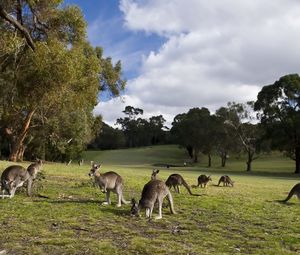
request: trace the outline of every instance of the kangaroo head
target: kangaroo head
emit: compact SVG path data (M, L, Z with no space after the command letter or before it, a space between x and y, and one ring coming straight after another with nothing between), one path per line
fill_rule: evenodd
M36 159L36 163L40 165L41 167L43 163L43 161L41 159Z
M138 217L140 212L139 203L137 202L136 201L133 197L131 201L132 206L130 211L131 215L132 216L136 216Z
M151 177L151 180L156 180L156 176L159 172L159 170L157 169L153 169Z
M95 175L99 170L101 166L101 164L92 163L92 165L91 169L89 173L89 176L95 176Z

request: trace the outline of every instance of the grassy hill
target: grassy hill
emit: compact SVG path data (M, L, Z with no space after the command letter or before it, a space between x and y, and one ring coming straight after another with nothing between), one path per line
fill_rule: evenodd
M172 192L177 215L170 215L168 208L163 208L163 220L149 220L144 217L138 218L129 216L130 204L116 209L116 196L112 194L112 205L104 206L99 203L105 198L98 188L94 187L88 176L90 160L103 163L103 171L115 170L123 177L125 184L124 192L127 200L133 197L139 199L144 184L148 182L154 166L166 164L181 165L187 158L186 152L175 146L155 146L146 148L97 152L93 151L86 152L84 157L86 164L82 166L47 163L44 167L46 178L42 183L44 188L35 193L49 197L27 197L21 189L13 199L0 200L0 252L5 249L8 254L300 254L300 203L295 196L286 205L277 201L285 198L293 185L300 181L299 176L293 174L293 162L283 157L278 153L263 156L253 164L254 173L245 173L245 159L231 157L225 170L219 166L219 159L213 158L213 168L206 168L206 158L202 158L199 164L186 167L158 167L160 171L158 177L165 181L170 174L176 172L182 174L189 184L196 184L197 178L202 173L211 173L213 180L206 189L193 189L200 197L189 196L185 189L181 188L181 195ZM216 187L219 177L225 173L230 175L235 182L235 187ZM12 163L0 160L0 172ZM29 162L24 162L23 166L28 166ZM156 208L153 214L157 214Z

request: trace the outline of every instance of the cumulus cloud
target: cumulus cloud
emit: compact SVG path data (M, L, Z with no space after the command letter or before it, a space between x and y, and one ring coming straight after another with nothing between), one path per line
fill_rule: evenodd
M229 101L243 102L256 99L257 94L263 85L272 83L284 74L299 72L300 46L300 36L298 32L300 28L300 3L295 0L245 0L241 1L231 0L164 0L120 0L120 8L124 15L124 24L126 28L135 32L154 33L166 38L159 50L150 52L144 59L140 73L137 77L128 81L127 90L127 102L123 103L122 111L127 104L142 108L151 116L157 113L163 114L170 123L175 115L194 107L207 107L212 111L225 104ZM108 102L100 103L99 107L105 119L114 117L121 113L118 108L120 103L115 99Z

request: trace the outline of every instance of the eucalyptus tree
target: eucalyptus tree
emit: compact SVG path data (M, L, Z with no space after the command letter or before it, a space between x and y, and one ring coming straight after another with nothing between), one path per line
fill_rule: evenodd
M291 158L295 160L295 173L300 173L300 78L298 74L290 74L282 77L277 81L270 85L264 86L258 95L257 100L255 103L255 110L259 111L259 115L261 120L262 125L266 128L269 138L271 138L273 147L286 151Z
M227 126L232 128L232 130L235 134L239 140L240 144L246 153L247 155L246 167L246 171L252 171L252 164L254 160L258 158L258 154L260 153L261 143L261 139L263 131L260 125L250 123L253 116L253 102L241 103L237 103L231 102L233 103L228 103L227 111L226 115L228 116L224 122Z
M118 95L125 85L125 81L121 79L121 62L113 66L111 58L104 58L101 47L94 48L89 45L86 38L86 23L79 8L74 6L61 7L61 0L43 0L39 1L29 0L3 0L0 4L0 89L1 106L0 117L2 129L10 141L10 160L14 161L22 159L27 143L37 138L28 139L39 132L34 132L34 128L44 130L44 142L52 135L46 132L51 129L45 126L55 123L54 119L59 119L59 125L53 126L52 131L61 141L75 140L75 134L79 137L87 137L87 130L91 128L92 117L91 112L97 101L98 91L109 90L113 96ZM75 131L77 122L81 118L87 120L79 123L86 123L81 132L61 132L61 127L67 122ZM72 116L73 121L68 120L68 113Z
M172 125L171 132L176 142L180 145L184 147L188 150L190 156L192 156L195 163L198 162L198 156L200 152L207 154L209 159L209 167L211 164L211 154L213 147L214 140L212 130L213 132L212 117L208 109L206 108L191 108L187 113L179 114L174 118Z

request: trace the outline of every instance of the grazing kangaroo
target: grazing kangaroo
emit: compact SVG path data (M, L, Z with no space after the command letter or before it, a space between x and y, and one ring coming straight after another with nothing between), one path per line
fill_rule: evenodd
M116 207L120 207L122 203L127 204L131 202L126 201L123 196L123 181L122 177L118 174L112 171L104 173L100 173L99 168L100 170L101 164L96 164L92 163L92 167L90 171L89 176L94 176L95 182L102 190L102 192L106 194L106 201L101 204L106 205L107 205L111 203L110 198L110 193L111 191L117 194L118 202Z
M205 188L208 182L213 180L210 178L212 177L204 175L200 175L198 178L198 183L197 187L199 187L199 185L202 189L202 184L204 188Z
M230 177L227 175L223 175L225 176L221 176L218 183L218 186L220 186L221 182L223 182L223 186L227 186L231 185L233 188L234 184L234 180L233 182Z
M175 192L180 193L180 191L179 186L182 185L186 188L190 195L197 196L201 196L198 194L193 194L189 186L186 182L181 175L177 174L173 174L169 176L165 183L169 188L170 190L172 186L173 187L174 187Z
M31 197L31 192L32 184L37 174L41 169L42 165L42 161L38 160L37 162L30 165L27 169L27 170L23 167L18 165L14 165L10 166L4 170L1 176L1 181L2 199L4 199L5 195L4 196L5 191L6 191L11 199L14 195L18 187L24 186L23 185L27 180L27 195Z
M159 170L157 169L153 169L151 177L151 180L156 180L156 177L159 172Z
M164 182L160 180L150 180L144 187L142 191L142 195L140 200L138 204L135 200L136 199L132 199L132 203L131 214L137 216L139 216L140 210L144 208L146 209L146 216L147 218L151 218L153 209L156 202L158 203L158 207L159 211L158 216L154 219L161 219L162 217L162 206L164 198L165 198L166 196L169 201L170 210L172 214L176 214L175 213L172 196L168 188Z
M300 201L300 183L299 183L295 185L291 190L288 195L286 199L281 202L286 202L291 199L292 196L295 195L297 196Z

